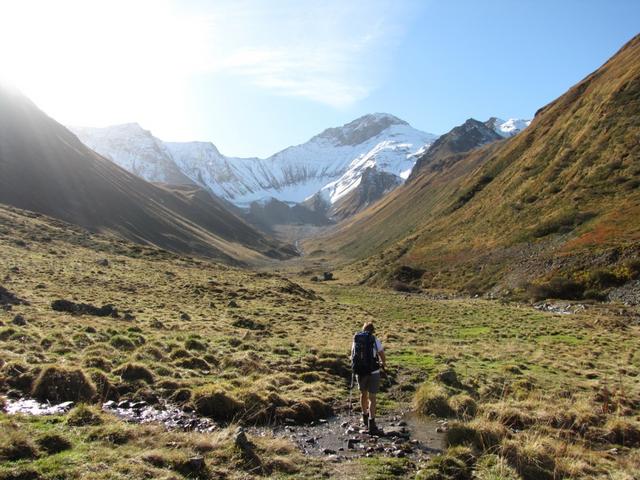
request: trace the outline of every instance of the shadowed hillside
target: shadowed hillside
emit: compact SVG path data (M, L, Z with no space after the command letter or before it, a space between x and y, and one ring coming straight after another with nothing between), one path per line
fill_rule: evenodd
M217 199L193 186L176 191L148 183L129 173L87 148L68 130L44 114L31 102L19 93L8 89L0 89L0 202L53 216L95 231L111 232L133 241L181 252L199 254L229 261L259 259L264 256L283 257L290 253L276 242L269 240L231 212Z
M540 286L559 281L573 282L577 291L563 295L579 297L589 291L596 296L635 277L633 263L640 249L640 49L640 37L635 37L604 65L556 100L539 110L530 127L515 137L479 148L467 154L454 154L426 164L419 162L420 168L413 180L377 204L336 228L326 237L308 242L307 251L319 250L339 252L348 258L369 258L356 266L367 277L385 283L396 276L396 267L403 265L418 267L425 271L412 279L421 286L465 288L471 291L485 291L499 284L511 289L533 280Z

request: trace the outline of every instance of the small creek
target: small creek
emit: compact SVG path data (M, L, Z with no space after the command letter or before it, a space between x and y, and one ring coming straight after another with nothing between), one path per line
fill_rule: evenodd
M339 415L305 425L256 426L247 428L248 433L260 436L272 435L290 440L295 444L307 455L324 456L333 461L356 457L382 455L398 457L408 457L416 460L425 459L442 451L444 438L444 421L431 418L421 418L409 412L404 412L378 418L379 427L386 433L381 436L371 436L363 429L357 416ZM116 402L110 401L102 404L102 410L115 415L125 421L133 423L146 423L155 422L163 424L167 429L207 433L219 429L220 425L209 419L169 404L152 406L142 402ZM57 415L66 413L74 406L73 401L57 404L42 403L30 398L15 399L5 398L5 411L9 414L36 415Z

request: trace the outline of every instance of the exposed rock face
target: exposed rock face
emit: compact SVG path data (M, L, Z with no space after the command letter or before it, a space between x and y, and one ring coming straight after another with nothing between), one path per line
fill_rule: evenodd
M379 171L374 167L368 167L363 172L359 185L355 188L347 195L336 202L329 211L330 216L334 219L340 220L355 214L381 198L395 188L403 183L403 180L397 176L383 171Z
M453 154L462 153L503 138L492 128L481 122L471 118L464 123L438 138L426 152L425 154L419 157L409 179L410 180L416 177L419 172L428 165L434 164Z
M251 223L269 231L275 225L314 225L318 226L327 225L331 223L330 221L322 211L316 211L309 208L303 204L296 204L292 206L273 198L265 202L252 202L246 218Z

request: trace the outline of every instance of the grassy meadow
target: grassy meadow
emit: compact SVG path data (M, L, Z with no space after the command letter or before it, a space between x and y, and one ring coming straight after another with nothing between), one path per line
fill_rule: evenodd
M0 296L0 391L9 397L26 396L54 402L74 401L76 406L67 414L40 417L0 414L0 479L287 478L351 478L490 479L599 478L634 479L640 469L640 355L638 311L613 304L588 303L578 314L562 315L538 311L527 305L465 298L445 300L329 281L312 282L305 276L242 270L88 233L42 216L0 208L0 284L5 290ZM346 416L350 375L348 353L352 335L366 319L375 321L391 367L380 397L381 427L388 416L411 408L423 415L447 416L446 450L425 463L379 455L332 462L302 454L292 443L272 435L249 435L250 448L239 448L233 433L237 425L305 424L335 415ZM100 410L100 402L125 400L170 403L214 420L220 426L210 433L168 431L160 425L126 423Z

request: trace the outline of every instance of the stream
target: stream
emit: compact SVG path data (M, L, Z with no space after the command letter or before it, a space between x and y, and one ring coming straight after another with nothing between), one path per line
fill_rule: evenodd
M303 425L291 424L267 426L251 426L246 428L248 433L258 436L273 436L290 439L305 455L324 456L331 461L340 461L349 458L380 455L399 457L406 457L416 460L427 460L430 456L440 454L443 449L446 421L432 418L421 418L410 412L399 412L394 415L388 415L378 419L379 427L383 429L385 435L377 436L369 435L361 425L358 415L340 415ZM119 402L110 401L102 404L102 410L130 423L160 423L170 430L193 431L205 433L220 429L221 425L209 419L170 404L150 405L144 402L123 401ZM58 404L43 403L29 398L12 399L4 397L6 413L12 415L16 414L29 415L62 415L74 407L74 402L66 402Z

